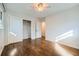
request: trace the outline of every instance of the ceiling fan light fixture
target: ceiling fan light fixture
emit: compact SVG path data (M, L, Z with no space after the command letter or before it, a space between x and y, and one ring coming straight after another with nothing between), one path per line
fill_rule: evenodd
M47 8L47 4L45 3L34 3L33 7L35 7L33 8L39 11L42 11L46 9Z

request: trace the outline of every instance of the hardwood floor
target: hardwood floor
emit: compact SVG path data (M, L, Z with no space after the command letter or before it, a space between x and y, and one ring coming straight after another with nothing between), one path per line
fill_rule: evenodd
M4 56L12 56L10 55L15 56L56 56L67 55L67 53L69 53L73 56L74 55L75 55L79 56L79 50L77 49L66 46L59 44L57 45L59 46L55 45L58 43L55 43L45 40L41 39L30 40L32 39L26 39L21 42L13 43L5 46L1 55ZM63 49L63 50L62 51L62 49ZM66 53L66 54L65 55L65 53ZM68 55L69 55L70 54L68 54Z

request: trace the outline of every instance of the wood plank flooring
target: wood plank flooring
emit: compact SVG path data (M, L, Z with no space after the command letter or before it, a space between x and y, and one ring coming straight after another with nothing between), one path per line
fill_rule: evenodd
M79 56L79 50L77 49L66 46L59 44L58 45L60 46L55 45L56 43L51 42L44 39L37 39L33 40L29 39L26 39L21 42L13 43L5 46L1 55L2 56L60 56L65 55L66 52L66 54L69 53L73 56ZM61 49L61 48L65 50L64 51L62 50ZM66 51L65 53L63 52Z

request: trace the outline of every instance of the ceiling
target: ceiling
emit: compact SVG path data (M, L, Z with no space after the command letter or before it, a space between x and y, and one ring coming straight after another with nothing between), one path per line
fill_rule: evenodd
M73 3L48 3L48 8L41 12L37 11L32 7L33 3L6 3L4 4L5 6L7 11L11 11L15 13L22 14L27 15L25 16L36 17L45 17L53 14L59 12L73 7L79 4L75 3L77 4Z

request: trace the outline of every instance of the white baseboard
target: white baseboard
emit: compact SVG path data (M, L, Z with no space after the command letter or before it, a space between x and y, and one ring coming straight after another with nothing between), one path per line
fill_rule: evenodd
M74 48L79 49L79 46L73 45L66 42L59 42L59 43L64 45L67 46Z

